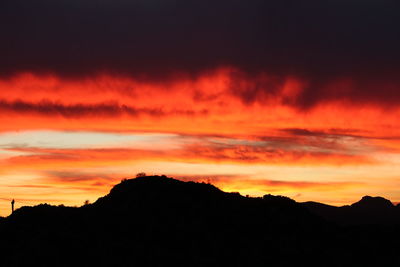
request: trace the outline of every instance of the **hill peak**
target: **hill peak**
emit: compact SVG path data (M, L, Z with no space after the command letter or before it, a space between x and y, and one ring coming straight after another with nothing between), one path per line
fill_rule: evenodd
M351 206L357 208L380 209L392 208L394 206L391 201L381 197L364 196L361 200L357 202L352 204Z
M156 192L161 193L161 191L167 193L169 190L174 191L181 189L192 190L198 190L211 192L217 192L222 193L222 191L216 187L210 184L194 182L189 181L189 182L182 181L162 175L160 176L154 175L156 176L143 176L135 178L122 180L121 183L116 185L111 189L110 194L120 194L132 191L136 191L149 190L146 192Z
M162 175L163 176L146 176L123 180L112 188L109 194L97 200L96 203L99 204L107 202L129 202L138 200L151 202L158 201L176 201L188 199L203 198L209 198L222 197L227 194L216 187L210 184L194 182L188 182L182 181Z

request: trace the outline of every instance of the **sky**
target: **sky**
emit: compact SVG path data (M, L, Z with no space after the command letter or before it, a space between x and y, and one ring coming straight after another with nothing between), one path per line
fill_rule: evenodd
M0 215L5 216L10 213L10 199L16 199L16 207L43 203L81 206L85 200L94 201L122 179L134 177L136 173L163 174L187 181L211 182L223 190L254 196L267 194L284 195L299 201L316 201L334 205L345 205L357 201L364 195L381 196L400 203L400 50L400 33L399 0L307 0L303 1L285 0L201 0L101 0L40 0L34 1L2 0L0 6Z

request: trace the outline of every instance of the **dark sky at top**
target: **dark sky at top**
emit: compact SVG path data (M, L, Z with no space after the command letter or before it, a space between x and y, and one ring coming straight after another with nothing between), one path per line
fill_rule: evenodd
M400 1L392 0L250 0L108 0L37 0L33 1L11 0L1 0L0 5L0 76L5 77L21 72L52 73L69 78L76 78L93 75L100 72L162 80L177 72L194 75L223 66L233 66L249 77L265 72L279 80L289 76L297 77L308 82L309 87L296 104L306 107L314 104L318 99L342 97L396 104L400 99L399 87L400 53ZM328 85L342 79L352 79L352 86L339 93L328 90Z

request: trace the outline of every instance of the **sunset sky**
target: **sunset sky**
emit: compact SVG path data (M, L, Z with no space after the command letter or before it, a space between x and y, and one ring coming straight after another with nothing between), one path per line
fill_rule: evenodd
M392 0L308 0L304 1L282 0L212 0L104 0L100 1L86 0L2 0L0 7L0 215L5 216L10 213L9 199L15 198L17 207L43 203L81 206L85 200L94 201L122 179L134 177L136 173L163 174L185 180L211 182L223 190L258 196L270 193L288 196L298 201L316 201L336 205L351 204L365 195L378 195L400 203L400 65L400 2Z

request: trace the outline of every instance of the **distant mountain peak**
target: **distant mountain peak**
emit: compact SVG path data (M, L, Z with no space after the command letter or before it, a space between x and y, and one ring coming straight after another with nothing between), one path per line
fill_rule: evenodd
M381 197L363 196L361 200L351 205L353 207L359 208L378 209L383 209L390 208L394 207L393 203L389 200L385 199L386 198Z

